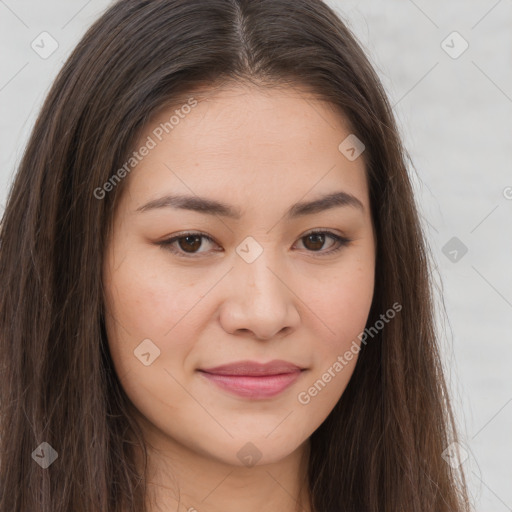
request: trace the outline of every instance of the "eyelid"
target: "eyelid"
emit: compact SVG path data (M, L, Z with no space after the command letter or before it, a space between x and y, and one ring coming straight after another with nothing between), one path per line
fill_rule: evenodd
M188 236L198 236L218 245L214 238L207 234L200 231L184 231L184 232L176 234L169 238L156 243L156 244L178 256L187 259L197 259L203 254L208 254L208 252L188 253L178 250L173 249L172 245L177 241ZM314 257L321 257L330 255L337 252L351 243L354 240L342 235L338 234L327 228L315 228L306 232L297 239L299 241L308 236L315 234L323 234L332 239L339 245L335 249L315 251L307 251Z

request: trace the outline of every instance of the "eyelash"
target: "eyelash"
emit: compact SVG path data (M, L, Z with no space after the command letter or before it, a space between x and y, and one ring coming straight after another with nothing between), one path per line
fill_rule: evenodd
M185 232L166 240L156 243L161 247L180 257L189 258L197 258L201 253L188 253L178 250L173 247L174 243L189 236L199 236L211 242L216 243L212 237L200 232ZM335 240L339 244L336 248L326 251L307 251L313 253L318 253L321 257L325 255L330 255L339 251L353 241L352 240L329 231L313 230L300 237L299 241L311 235L319 234L323 234Z

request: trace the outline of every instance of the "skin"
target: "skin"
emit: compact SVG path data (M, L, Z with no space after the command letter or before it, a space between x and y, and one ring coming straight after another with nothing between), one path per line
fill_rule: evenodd
M374 291L375 241L363 156L350 162L337 148L351 132L346 120L333 107L296 88L263 90L251 86L233 85L194 94L199 103L131 172L118 205L106 251L103 272L108 342L115 368L148 444L150 475L149 510L228 512L236 511L261 512L298 510L296 499L302 499L303 511L309 511L306 486L300 480L305 477L310 435L319 427L341 396L353 372L357 355L307 404L298 402L298 394L308 390L351 346L365 327ZM241 360L265 362L280 358L306 369L292 386L271 399L244 399L221 389L196 370ZM239 220L169 207L137 211L144 204L170 193L202 196L227 203L243 212ZM296 202L309 201L338 190L357 196L364 209L344 205L287 221L285 211ZM199 238L200 244L175 242L173 246L183 257L157 243L187 231L207 233L215 242ZM145 338L159 348L161 354L147 367L133 353ZM264 251L249 264L235 250L250 235ZM305 237L314 228L348 237L352 242L329 255L339 244L326 235L323 243ZM251 467L236 455L250 441L261 458ZM169 119L175 108L157 114L140 138L139 148L158 124Z

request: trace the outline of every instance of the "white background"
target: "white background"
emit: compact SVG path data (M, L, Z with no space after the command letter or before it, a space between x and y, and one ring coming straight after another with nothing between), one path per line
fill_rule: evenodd
M379 74L394 106L403 138L417 170L411 169L427 236L438 270L436 281L444 296L447 320L440 315L439 324L443 339L443 355L462 436L462 446L470 455L464 463L476 512L512 512L512 271L512 12L512 0L443 1L439 0L329 1L359 39ZM110 3L103 0L69 0L65 2L25 0L0 0L0 190L0 206L3 211L9 185L42 102L59 68L83 34ZM60 46L48 59L41 59L31 47L31 43L42 31L48 31ZM443 247L454 236L467 248L467 254L454 263L443 252ZM470 46L455 60L441 48L445 38L455 53L464 42L449 35L456 30Z

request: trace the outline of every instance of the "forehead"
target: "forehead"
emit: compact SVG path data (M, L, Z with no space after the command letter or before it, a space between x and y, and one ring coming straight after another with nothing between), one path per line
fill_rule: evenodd
M331 192L340 188L359 197L362 203L367 203L366 175L363 157L350 161L340 152L339 145L351 132L349 122L336 107L299 88L261 88L235 85L211 90L199 90L184 98L181 106L177 104L159 111L146 125L136 147L140 147L151 139L153 147L129 176L130 195L136 202L157 197L161 193L177 192L226 199L242 206L257 195L269 201L298 200L302 197Z

